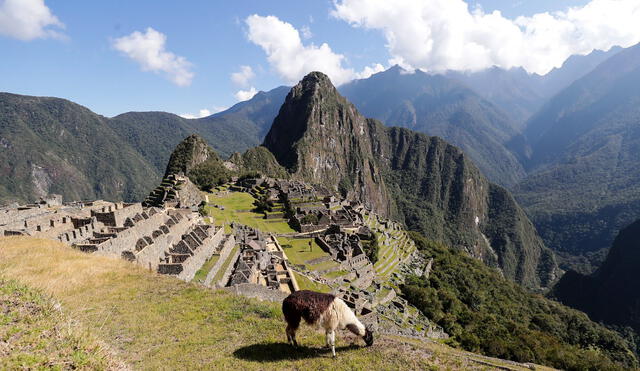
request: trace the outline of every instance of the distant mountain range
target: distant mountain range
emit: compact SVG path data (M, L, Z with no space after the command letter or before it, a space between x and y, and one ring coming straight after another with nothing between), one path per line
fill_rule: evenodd
M529 176L513 188L516 196L525 207L547 243L554 249L575 254L609 247L619 229L640 217L640 44L620 52L601 64L595 69L563 90L546 103L528 122L525 133L533 152L523 163L529 171Z

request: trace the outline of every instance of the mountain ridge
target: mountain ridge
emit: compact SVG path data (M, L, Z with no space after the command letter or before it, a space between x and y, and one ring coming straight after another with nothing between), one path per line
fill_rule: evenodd
M553 255L544 245L537 235L533 226L510 194L503 188L489 183L461 150L436 137L431 137L402 128L388 128L376 120L364 118L333 86L327 76L313 71L291 90L263 144L294 177L358 199L375 212L404 222L409 228L427 233L430 238L443 241L485 261L488 265L501 268L506 276L529 287L545 286L552 282L557 274ZM505 211L513 220L505 219L499 210Z

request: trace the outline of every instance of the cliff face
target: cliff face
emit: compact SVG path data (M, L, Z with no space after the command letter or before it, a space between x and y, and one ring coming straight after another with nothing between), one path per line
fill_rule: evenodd
M552 253L544 247L533 226L508 192L499 186L489 183L462 151L438 138L399 128L387 128L377 121L364 118L346 99L339 95L327 76L314 71L291 90L263 143L294 177L311 183L318 184L358 199L377 213L403 221L411 229L421 231L429 237L466 251L490 265L500 268L507 277L530 287L547 286L554 278L557 270Z
M290 91L264 142L265 146L275 155L276 159L296 177L311 183L319 184L338 192L351 195L382 215L388 215L390 202L384 181L373 152L371 129L379 125L369 121L358 113L354 106L339 94L326 75L315 72L308 75Z

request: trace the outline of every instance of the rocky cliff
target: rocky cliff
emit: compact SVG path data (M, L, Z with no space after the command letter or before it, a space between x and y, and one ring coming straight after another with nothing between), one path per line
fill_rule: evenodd
M460 149L448 144L441 139L399 128L387 128L377 121L363 117L354 106L338 93L326 75L313 71L291 90L264 141L264 145L295 178L323 186L359 200L377 213L402 221L411 229L418 230L430 237L466 251L490 265L500 268L506 276L528 287L547 286L555 277L557 268L552 254L543 244L529 220L508 192L499 186L490 183Z

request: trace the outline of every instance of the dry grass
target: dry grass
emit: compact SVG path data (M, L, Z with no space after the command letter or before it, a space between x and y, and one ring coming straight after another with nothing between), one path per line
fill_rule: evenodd
M372 348L360 347L361 340L338 336L338 359L334 361L323 347L323 336L305 326L300 334L303 348L293 349L284 343L284 326L279 305L255 301L220 291L212 291L201 286L148 272L125 261L81 253L61 244L46 240L13 237L0 239L0 277L17 280L31 287L40 289L60 302L64 311L98 339L109 345L118 358L137 369L384 369L416 369L443 368L453 369L488 368L461 352L435 344L380 337ZM502 367L512 367L508 363L496 360L496 364Z

